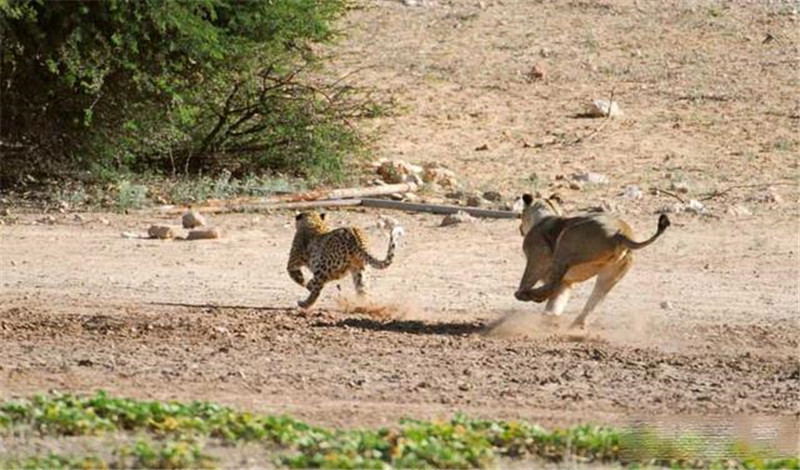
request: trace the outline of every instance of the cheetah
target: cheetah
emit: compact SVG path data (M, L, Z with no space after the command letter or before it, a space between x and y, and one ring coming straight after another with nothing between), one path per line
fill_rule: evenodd
M362 230L357 227L329 228L325 221L325 214L312 211L298 213L295 219L296 232L292 244L287 267L288 274L296 283L307 288L309 292L307 299L297 301L302 309L309 309L317 300L325 284L341 278L349 272L352 277L356 291L359 296L367 295L364 277L365 264L377 269L386 269L392 264L397 240L403 233L402 227L395 226L391 231L388 249L385 260L378 260L367 251L368 242ZM306 283L301 269L304 265L311 270L313 277Z

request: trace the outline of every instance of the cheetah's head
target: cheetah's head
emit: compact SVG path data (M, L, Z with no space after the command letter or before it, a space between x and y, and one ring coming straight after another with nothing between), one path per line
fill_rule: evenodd
M325 222L325 213L320 213L313 211L299 212L295 218L295 225L297 230L311 230L315 232L324 232L328 230L327 224Z

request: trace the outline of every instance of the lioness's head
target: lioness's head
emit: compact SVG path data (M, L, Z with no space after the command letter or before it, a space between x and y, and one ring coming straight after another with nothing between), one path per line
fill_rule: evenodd
M523 237L528 233L529 230L543 218L547 216L562 216L562 210L559 203L560 199L557 195L552 195L548 198L536 199L530 194L522 194L523 207L521 218L520 232Z

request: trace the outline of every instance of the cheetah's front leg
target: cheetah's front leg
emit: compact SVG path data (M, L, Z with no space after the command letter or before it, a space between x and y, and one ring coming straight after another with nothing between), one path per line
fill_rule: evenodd
M319 273L315 273L313 278L308 283L306 287L309 291L308 297L304 300L298 300L298 306L304 309L308 309L315 303L319 296L324 285L328 280Z

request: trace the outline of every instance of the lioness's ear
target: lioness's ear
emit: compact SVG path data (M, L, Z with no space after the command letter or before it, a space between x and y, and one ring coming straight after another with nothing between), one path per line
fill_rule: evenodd
M533 197L531 194L527 193L526 193L522 195L522 199L524 203L526 206L530 206L531 205L533 201Z
M320 213L320 217L323 221L324 219L325 221L326 213Z

